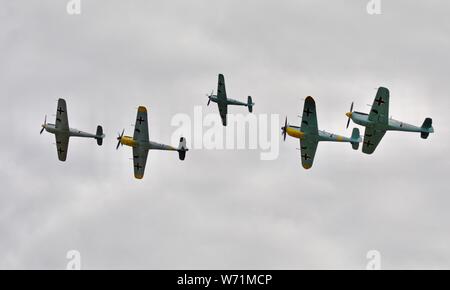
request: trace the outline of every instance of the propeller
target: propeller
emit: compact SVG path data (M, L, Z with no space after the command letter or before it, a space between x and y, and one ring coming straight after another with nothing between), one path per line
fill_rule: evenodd
M209 98L213 95L214 91L213 89L210 95L206 94L208 95L206 95L208 98L207 106L209 106L211 101L211 98Z
M284 127L281 128L283 137L284 142L286 139L287 131L288 123L287 118L286 116L285 123Z
M348 129L350 122L353 110L354 102L351 103L350 111L346 114L348 117L347 126L346 124L346 129Z
M47 123L46 122L47 115L45 115L44 123L42 126L41 124L42 128L40 132L40 134L42 134L44 130Z
M116 151L118 149L121 144L122 146L121 140L124 134L124 128L121 134L119 134L119 136L117 138L118 142L116 147Z

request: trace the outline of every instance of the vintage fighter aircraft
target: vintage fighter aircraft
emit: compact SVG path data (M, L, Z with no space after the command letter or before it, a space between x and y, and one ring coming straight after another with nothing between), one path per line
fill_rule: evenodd
M350 112L345 114L348 118L347 127L349 126L350 120L359 125L366 127L365 130L362 152L368 154L372 154L387 131L395 131L416 132L421 133L421 138L426 139L428 138L429 134L434 132L432 125L432 118L426 118L421 127L419 127L389 118L389 90L381 86L378 90L369 114L355 111L353 113L353 101L350 108Z
M177 151L179 154L179 159L184 161L187 150L185 137L181 137L180 140L179 147L175 148L171 146L149 141L149 136L147 112L147 108L141 105L138 109L133 137L128 136L124 136L124 129L117 139L118 141L116 148L117 150L120 145L126 145L133 148L134 175L136 179L143 179L147 158L149 150L156 150Z
M353 149L356 150L359 148L359 144L362 140L360 136L358 128L354 128L351 137L349 138L334 134L319 130L318 127L315 101L310 95L305 99L302 119L300 127L289 125L286 117L285 125L281 128L284 140L286 140L286 135L290 135L292 137L300 139L300 145L302 166L306 169L308 169L312 167L317 147L319 141L343 142L347 142L351 143Z
M69 137L79 137L92 138L96 139L98 146L102 145L103 138L105 137L103 130L101 126L97 126L96 134L92 134L80 131L69 127L66 102L64 99L60 98L58 101L55 124L47 123L45 115L44 123L40 132L41 135L44 130L55 135L58 157L61 162L66 160L69 142Z
M256 104L252 102L251 96L248 96L247 103L241 102L233 99L227 98L225 86L224 76L221 74L219 74L218 79L218 84L217 95L214 95L214 91L209 95L207 95L208 99L208 107L211 101L218 104L218 106L223 126L227 126L227 117L228 105L247 106L250 113L253 111L253 106Z

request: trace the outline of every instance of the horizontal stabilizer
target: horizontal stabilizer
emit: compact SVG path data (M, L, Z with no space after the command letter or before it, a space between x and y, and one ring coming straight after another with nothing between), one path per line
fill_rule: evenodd
M354 150L358 150L359 146L359 144L362 140L360 134L360 132L358 128L354 128L352 132L351 139L351 143L352 147Z
M98 145L101 146L102 144L102 143L104 136L102 126L98 125L100 126L97 126L96 136L95 140L96 139Z
M427 139L429 135L429 134L434 132L432 125L432 119L430 118L426 118L423 123L421 127L421 128L423 131L421 133L421 138L423 139Z
M186 139L183 137L181 137L178 149L179 157L180 160L185 160L186 154L186 153L188 150L186 144Z
M253 112L253 108L254 102L253 104L251 96L248 96L247 104L249 112L251 113Z

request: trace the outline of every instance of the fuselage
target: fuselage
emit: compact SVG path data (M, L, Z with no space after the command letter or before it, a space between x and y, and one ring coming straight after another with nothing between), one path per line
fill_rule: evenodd
M243 106L247 106L248 104L243 102L232 99L226 97L220 98L216 95L210 95L209 98L211 101L220 105L232 105Z
M300 127L294 126L289 125L286 130L286 133L290 136L299 139L312 138L320 142L320 141L341 142L354 142L358 140L353 140L350 138L320 130L318 130L318 134L308 134L304 132L302 132Z
M178 149L168 145L157 143L158 142L139 140L134 140L133 137L127 136L122 136L120 139L120 143L127 146L135 148L140 148L146 150L159 150L174 151L178 151Z
M428 129L416 126L406 123L390 118L387 124L377 122L373 122L369 120L369 115L365 113L354 111L356 112L350 112L345 115L351 118L353 122L357 124L365 127L370 126L374 126L381 130L392 131L418 132L433 133L433 128Z
M71 137L79 137L94 138L98 138L103 136L98 136L94 134L89 133L78 130L79 129L70 128L67 130L59 128L58 128L53 124L48 123L41 126L48 132L54 134L66 134Z

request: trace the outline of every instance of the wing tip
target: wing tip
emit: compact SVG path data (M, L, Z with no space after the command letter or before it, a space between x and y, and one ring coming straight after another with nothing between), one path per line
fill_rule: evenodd
M381 86L377 89L381 92L385 92L383 93L389 94L389 89L385 87Z
M373 154L375 150L368 150L364 145L362 151L364 154L370 155Z
M309 96L307 96L305 100L306 101L310 101L314 102L314 101L313 97Z
M307 170L311 168L313 166L309 164L302 164L303 168Z
M147 112L147 110L145 106L139 106L138 111L138 112L145 113Z
M135 178L140 180L143 179L143 175L139 174L135 174Z

